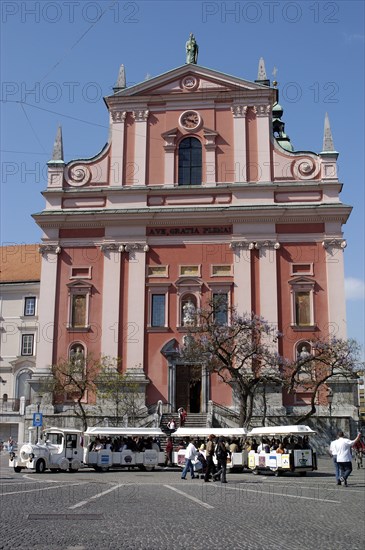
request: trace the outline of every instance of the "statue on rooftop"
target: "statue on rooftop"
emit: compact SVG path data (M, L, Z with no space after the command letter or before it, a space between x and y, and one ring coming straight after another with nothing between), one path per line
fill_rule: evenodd
M186 63L189 64L197 64L198 52L198 45L194 36L193 33L190 33L189 39L186 43Z

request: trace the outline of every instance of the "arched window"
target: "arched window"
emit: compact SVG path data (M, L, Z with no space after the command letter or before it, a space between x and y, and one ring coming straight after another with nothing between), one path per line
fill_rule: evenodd
M197 138L189 137L184 139L180 142L179 149L178 183L180 185L200 185L202 182L202 147L200 142Z
M17 377L16 394L16 398L19 399L23 396L28 403L29 403L31 394L30 387L28 380L32 378L32 372L29 370L24 370L19 373Z

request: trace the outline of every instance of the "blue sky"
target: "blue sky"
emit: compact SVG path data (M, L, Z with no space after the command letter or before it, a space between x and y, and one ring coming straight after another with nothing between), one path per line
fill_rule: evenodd
M191 31L195 34L199 47L198 64L250 80L257 78L258 59L263 55L269 79L275 66L286 128L296 150L322 151L324 113L329 114L335 147L339 154L339 177L343 184L342 201L355 207L343 231L348 243L345 253L347 298L348 334L364 344L364 5L361 1L262 1L208 2L108 1L2 1L1 6L1 113L2 117L1 144L2 171L0 240L2 244L39 242L40 233L30 214L43 210L44 202L41 192L46 186L46 163L50 158L58 124L63 126L65 160L95 155L108 140L108 116L102 97L111 93L121 62L125 65L128 85L137 83L185 63L185 43Z

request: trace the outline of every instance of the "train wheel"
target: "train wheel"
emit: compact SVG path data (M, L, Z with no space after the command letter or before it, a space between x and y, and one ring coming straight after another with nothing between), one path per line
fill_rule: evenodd
M36 472L39 473L44 473L45 469L46 469L46 465L44 460L43 459L39 459L36 464Z

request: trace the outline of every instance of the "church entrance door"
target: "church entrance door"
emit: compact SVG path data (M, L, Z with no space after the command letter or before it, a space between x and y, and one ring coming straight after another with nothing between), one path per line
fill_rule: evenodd
M176 409L183 406L187 412L193 413L197 413L201 412L201 401L202 379L201 367L196 365L177 365L176 372Z

